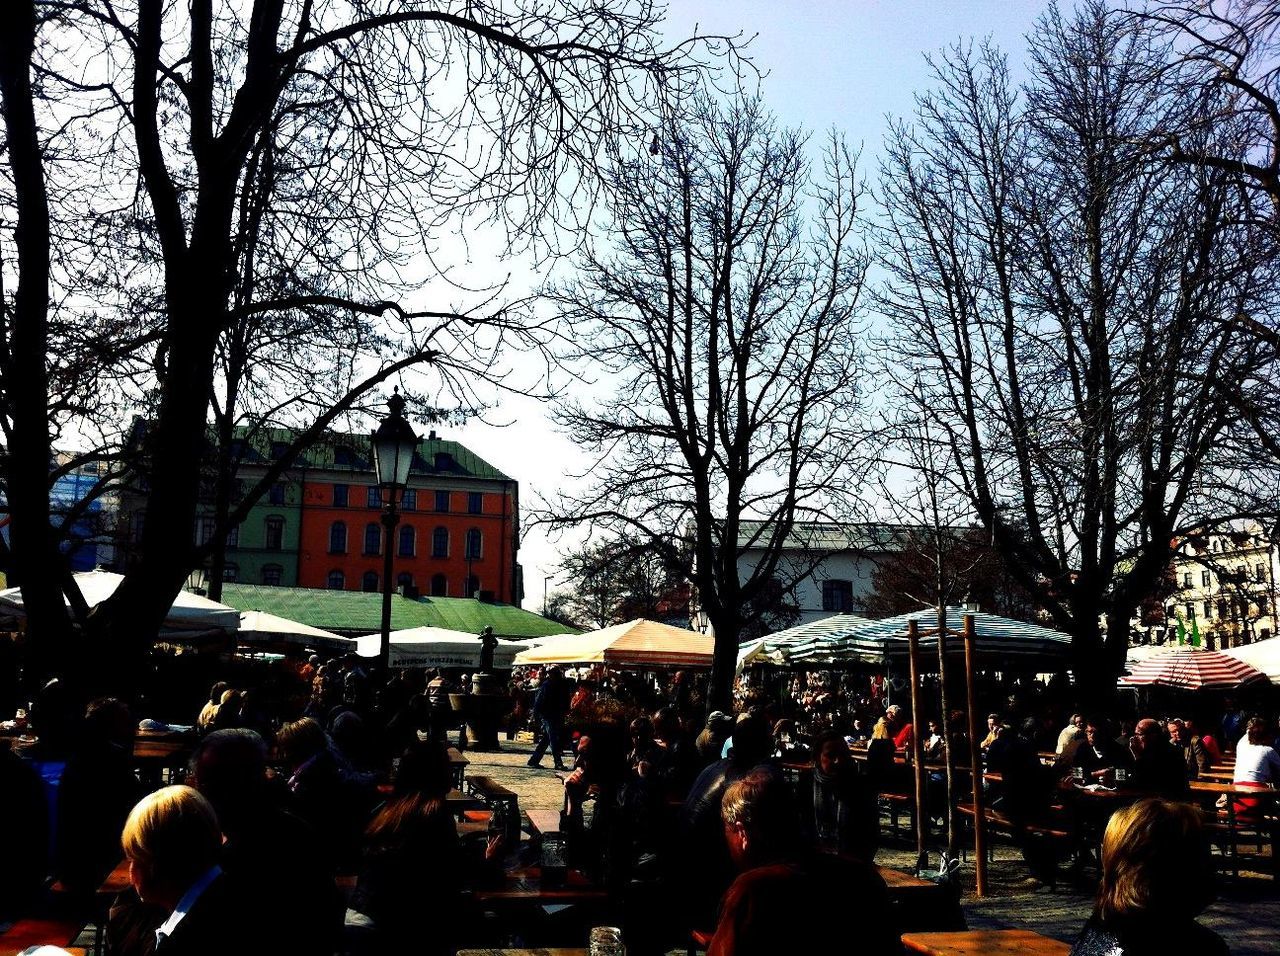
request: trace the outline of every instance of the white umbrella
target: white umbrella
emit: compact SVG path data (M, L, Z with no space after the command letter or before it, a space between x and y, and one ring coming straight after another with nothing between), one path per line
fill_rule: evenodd
M166 615L160 633L161 638L220 630L233 633L238 630L240 613L235 609L195 594L183 591L179 593ZM112 595L123 579L122 575L100 570L76 573L74 579L88 606L92 609ZM22 620L25 616L20 588L0 590L0 615Z
M480 666L481 642L477 635L433 626L424 626L391 632L389 662L391 667L456 667L473 669ZM494 651L494 668L509 669L516 654L527 649L530 645L524 642L500 640ZM378 657L382 635L375 633L357 637L356 653L365 657Z
M240 642L250 644L254 643L275 644L283 643L322 648L327 651L339 653L351 651L356 648L356 641L312 626L258 610L242 612L237 637Z
M1228 656L1248 664L1267 675L1273 682L1280 683L1280 637L1273 637L1261 641L1223 651Z

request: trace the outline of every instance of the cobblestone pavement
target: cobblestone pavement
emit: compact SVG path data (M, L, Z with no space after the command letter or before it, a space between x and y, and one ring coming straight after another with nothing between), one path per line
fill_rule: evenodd
M1019 927L1070 942L1089 915L1095 885L1073 887L1068 879L1052 889L1031 877L1016 848L996 843L994 863L989 867L989 895L980 900L973 896L972 854L962 870L965 892L963 908L971 928ZM1273 956L1280 948L1280 885L1267 876L1242 873L1240 881L1225 880L1218 899L1202 916L1200 921L1222 935L1234 956ZM501 740L502 751L494 753L468 752L469 772L486 773L518 793L523 808L560 810L563 798L562 784L551 768L551 756L544 756L542 770L525 766L533 746L530 734L522 733L513 741ZM909 870L915 858L904 827L904 839L895 842L886 835L886 844L877 856L878 864Z

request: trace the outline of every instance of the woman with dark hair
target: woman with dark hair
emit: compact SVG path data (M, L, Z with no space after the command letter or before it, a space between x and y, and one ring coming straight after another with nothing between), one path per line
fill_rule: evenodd
M216 715L224 693L230 689L229 684L219 681L213 685L208 699L197 717L196 726L201 733L213 730L212 723Z
M456 924L465 879L465 860L446 798L452 782L447 748L443 742L417 741L405 748L393 775L391 796L377 811L365 831L363 863L348 911L347 927L353 951L381 953L403 951L435 953L453 952L453 943L445 929ZM501 837L493 836L485 856L494 857L501 853ZM423 926L433 927L430 933L423 933Z
M870 787L867 778L856 773L852 756L843 737L835 732L826 732L813 742L815 758L812 776L812 830L816 845L821 849L846 853L868 862L874 858L878 845L879 825L875 791Z
M1229 951L1220 937L1194 920L1212 899L1214 870L1199 811L1191 805L1150 798L1116 811L1108 822L1102 842L1102 875L1094 911L1072 949L1071 956L1163 956L1170 953L1194 953L1200 956L1222 956Z

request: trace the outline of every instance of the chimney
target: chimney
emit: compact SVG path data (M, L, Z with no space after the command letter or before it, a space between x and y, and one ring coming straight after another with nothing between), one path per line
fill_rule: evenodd
M427 441L434 441L438 440L436 431L433 428L429 433Z

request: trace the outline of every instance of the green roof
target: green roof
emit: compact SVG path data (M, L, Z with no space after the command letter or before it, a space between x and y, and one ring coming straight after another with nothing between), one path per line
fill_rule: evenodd
M308 625L350 636L377 632L381 625L382 594L365 592L281 587L228 583L223 585L222 602L241 611L259 610ZM573 629L541 616L507 604L484 602L470 598L426 597L415 600L393 595L391 629L398 630L422 626L434 626L477 634L486 626L492 627L495 636L510 638L540 637L563 633L576 633Z

